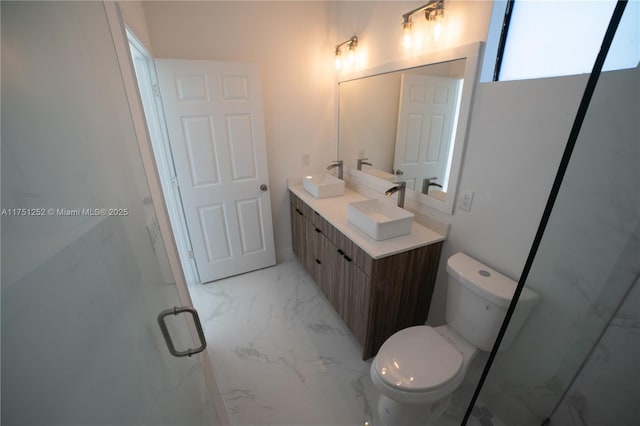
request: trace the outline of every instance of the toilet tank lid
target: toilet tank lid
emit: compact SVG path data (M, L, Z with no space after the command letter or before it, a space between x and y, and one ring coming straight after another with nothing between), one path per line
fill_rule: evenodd
M455 279L472 291L498 306L507 307L510 303L516 288L517 282L463 253L456 253L447 260L447 271ZM517 309L522 308L530 307L536 304L539 298L536 293L525 287L521 293L518 304Z

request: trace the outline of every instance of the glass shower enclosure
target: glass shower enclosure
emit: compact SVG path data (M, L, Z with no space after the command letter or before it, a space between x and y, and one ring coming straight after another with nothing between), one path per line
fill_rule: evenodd
M157 322L158 313L181 304L159 234L158 221L143 168L103 2L1 2L2 34L2 195L1 239L2 425L60 425L81 424L104 425L165 424L185 425L219 424L198 356L177 358L170 355ZM185 318L177 317L168 325L177 348L196 347Z
M636 424L640 415L640 375L637 362L640 357L640 187L640 71L636 61L635 68L603 72L599 77L565 174L525 285L540 295L540 302L533 311L512 346L503 352L498 352L474 407L474 417L487 425L604 425L630 426ZM610 51L629 41L621 36L620 28L627 24L636 35L639 31L636 5L628 5Z

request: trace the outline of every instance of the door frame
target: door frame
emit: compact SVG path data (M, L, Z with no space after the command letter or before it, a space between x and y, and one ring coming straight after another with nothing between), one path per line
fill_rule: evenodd
M148 106L151 110L147 112L156 118L154 123L150 123L145 113L145 121L150 137L159 178L167 206L169 217L177 247L178 253L182 263L187 283L201 283L199 273L192 252L192 247L181 198L180 190L176 184L177 180L177 173L174 166L174 162L168 136L162 103L159 96L158 79L153 59L149 51L125 22L124 26L128 41L145 57L145 65L148 76L152 99L147 99L144 93L139 92L140 97L143 107ZM134 77L138 78L134 68Z
M164 240L171 270L174 276L179 297L183 306L193 306L189 292L184 270L181 263L175 238L172 230L165 197L163 192L148 130L141 99L137 87L137 82L129 48L124 19L119 6L116 2L103 1L117 56L132 120L145 172L153 201L156 209L161 235ZM230 421L221 391L218 385L210 358L207 349L198 355L204 373L207 386L222 425L230 425ZM191 330L193 337L197 339L197 330L192 325Z

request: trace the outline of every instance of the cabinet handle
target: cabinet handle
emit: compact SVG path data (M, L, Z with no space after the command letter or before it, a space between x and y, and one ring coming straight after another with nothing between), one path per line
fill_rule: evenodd
M315 262L320 265L321 264L323 263L318 259L315 259Z
M321 230L319 228L315 227L315 232L320 233L321 233Z
M343 254L344 259L348 261L349 262L353 261L352 260L350 257L345 254L344 256Z
M345 254L344 251L343 251L340 249L338 249L337 252L342 256L346 255Z
M303 215L303 212L297 208L295 209L296 211L299 215Z

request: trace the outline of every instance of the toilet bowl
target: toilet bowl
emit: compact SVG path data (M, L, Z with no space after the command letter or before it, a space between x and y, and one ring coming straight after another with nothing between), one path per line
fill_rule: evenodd
M496 337L516 287L516 282L461 252L450 257L446 265L449 276L447 291L446 316L447 324L433 328L425 325L406 328L397 332L387 339L378 352L370 368L370 374L373 384L381 393L378 403L378 412L383 423L390 426L417 425L426 425L444 413L450 404L453 393L463 380L470 364L479 350L490 350ZM511 326L504 346L508 346L539 298L536 294L524 288L512 320L515 330Z
M453 392L460 384L465 376L469 365L477 353L477 349L460 338L448 325L438 327L422 326L409 327L394 334L383 344L371 366L370 373L373 384L382 394L378 406L379 415L386 425L408 425L425 424L441 415L449 406Z

